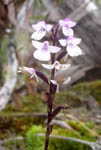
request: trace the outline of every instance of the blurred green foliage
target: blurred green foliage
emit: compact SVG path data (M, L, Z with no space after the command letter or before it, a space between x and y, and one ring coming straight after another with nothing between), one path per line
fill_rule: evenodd
M1 45L1 50L0 48L1 54L1 59L2 63L5 63L6 61L6 56L7 44L7 39L8 39L6 35L5 35L2 40Z
M43 142L39 139L41 138L36 135L39 133L40 129L39 127L33 126L32 126L27 133L27 139L26 137L27 141L26 139L28 146L27 150L43 150L44 148Z

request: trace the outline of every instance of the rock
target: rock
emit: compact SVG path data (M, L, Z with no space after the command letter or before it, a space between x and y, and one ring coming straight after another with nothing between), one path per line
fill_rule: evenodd
M87 104L87 108L92 111L94 112L95 110L98 111L99 111L99 107L98 103L94 98L93 96L89 96L87 99L86 104Z

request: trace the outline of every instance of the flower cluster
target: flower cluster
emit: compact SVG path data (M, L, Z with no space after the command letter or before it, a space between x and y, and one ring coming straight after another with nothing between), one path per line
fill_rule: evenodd
M60 70L64 70L69 68L72 65L70 64L60 64L60 63L55 57L57 52L58 53L59 51L59 55L58 56L62 55L63 51L64 52L61 47L66 47L65 52L63 56L63 58L66 54L67 58L66 56L67 59L69 57L67 56L74 57L84 54L78 45L81 41L81 39L79 38L74 37L74 32L72 28L75 26L76 26L76 22L75 22L68 18L67 18L63 20L59 20L58 24L57 25L55 30L54 31L54 26L50 24L46 24L46 22L45 21L41 21L36 24L33 24L32 27L34 31L31 37L32 41L33 48L34 46L36 50L35 51L33 54L34 58L40 61L48 61L51 59L52 64L42 64L42 66L46 69L53 70L53 78L49 81L52 82L52 83L57 85L61 84L54 80L55 73ZM20 72L28 73L31 75L31 79L33 76L38 82L38 76L37 78L36 70L33 68L23 67L21 68L20 66L19 71ZM40 41L42 42L38 41L43 39L42 38L48 33L52 33L53 43L53 45L49 45L51 44L47 41ZM60 28L61 30L62 28L62 32L65 37L66 38L60 39L56 44L56 36ZM66 81L63 80L62 84L66 84L71 81L71 77L68 78L64 80ZM60 44L60 47L57 46L57 43ZM42 79L44 80L43 77Z
M72 28L76 25L76 22L73 22L71 19L67 18L63 20L59 20L58 24L57 24L55 29L54 26L50 24L46 24L46 22L45 21L41 21L36 24L32 25L32 27L34 31L31 37L33 48L34 46L36 50L34 51L33 56L36 59L40 61L50 61L47 63L43 63L41 64L44 68L49 70L51 72L50 75L50 81L45 74L36 70L36 69L23 66L24 67L19 67L18 73L19 72L30 74L31 78L33 78L34 77L38 82L40 77L44 82L46 82L47 83L49 88L48 92L45 93L46 99L46 104L48 109L47 114L47 126L46 135L45 146L45 150L48 150L49 136L50 135L52 131L52 127L53 127L51 123L52 119L63 109L66 109L71 108L67 105L60 105L56 106L53 110L53 102L56 91L59 91L59 85L62 84L68 84L71 80L71 76L68 77L64 79L65 78L58 76L59 77L55 76L60 73L61 75L61 71L67 72L71 65L70 63L66 64L62 64L60 63L62 58L68 59L68 57L76 57L83 54L83 53L79 46L78 45L81 41L81 39L79 38L74 37L74 32ZM43 38L47 33L51 33L52 35L51 37L52 41L50 45L49 41L44 41ZM57 41L57 34L60 28L61 29L64 36L64 38ZM64 49L64 46L65 47L67 48ZM63 50L62 49L63 46Z

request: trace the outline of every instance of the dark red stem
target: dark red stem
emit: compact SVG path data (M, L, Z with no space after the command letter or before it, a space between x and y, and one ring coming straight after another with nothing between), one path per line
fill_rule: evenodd
M55 94L57 86L56 86L51 83L50 82L49 93L46 94L46 99L48 111L48 118L47 122L46 137L45 146L45 150L48 150L49 140L49 136L52 131L52 125L49 123L51 123L52 113L53 102L53 98ZM53 46L57 45L56 44L56 38L59 26L58 24L57 24L55 32L54 31L52 28L52 34ZM53 64L55 61L55 54L52 54L51 57L51 63ZM54 79L55 69L53 69L51 73L51 80L53 80Z

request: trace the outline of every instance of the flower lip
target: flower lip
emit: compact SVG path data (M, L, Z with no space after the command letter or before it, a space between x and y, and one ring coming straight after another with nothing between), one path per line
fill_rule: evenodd
M48 44L50 43L48 41L44 41L43 43L38 41L34 41L33 39L32 44L36 49L36 50L33 55L36 59L43 61L49 61L51 57L51 54L49 53L55 53L59 52L61 48L56 46L52 46Z
M68 37L66 38L68 39L63 39L59 40L59 43L63 46L67 46L66 50L69 56L74 57L84 54L80 48L79 49L78 45L81 41L81 39L79 38L77 38L70 36Z
M44 41L43 44L42 51L45 52L49 50L49 42L48 41Z
M73 30L71 28L75 26L76 26L76 22L74 22L69 18L67 18L63 20L59 20L59 24L62 28L62 31L65 36L73 36L74 34Z

